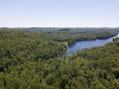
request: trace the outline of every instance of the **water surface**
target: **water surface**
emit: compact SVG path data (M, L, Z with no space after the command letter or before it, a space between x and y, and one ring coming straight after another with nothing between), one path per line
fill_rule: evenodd
M112 42L113 38L115 38L119 37L119 32L118 35L105 39L100 39L89 41L78 41L72 46L68 47L67 54L67 55L77 51L80 50L87 48L90 48L98 46L103 46L107 43Z

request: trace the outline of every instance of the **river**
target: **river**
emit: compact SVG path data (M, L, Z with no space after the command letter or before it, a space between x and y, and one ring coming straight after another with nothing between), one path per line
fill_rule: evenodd
M79 50L85 49L86 48L90 48L100 46L104 46L105 44L113 41L113 38L115 38L119 37L119 32L118 35L105 39L100 39L88 41L77 41L73 46L69 46L67 51L67 55L68 55Z

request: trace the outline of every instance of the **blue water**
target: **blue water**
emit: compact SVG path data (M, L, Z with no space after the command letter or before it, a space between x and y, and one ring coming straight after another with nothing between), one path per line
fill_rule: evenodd
M119 34L113 37L111 37L107 39L100 39L89 41L77 41L75 44L75 45L68 47L67 54L68 55L79 50L85 49L86 48L90 48L99 46L103 46L107 43L112 42L113 38L115 38L119 37Z

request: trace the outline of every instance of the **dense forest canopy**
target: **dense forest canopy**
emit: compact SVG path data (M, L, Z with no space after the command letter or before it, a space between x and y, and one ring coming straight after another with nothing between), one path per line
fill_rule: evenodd
M80 30L80 32L75 30L67 29L62 29L55 31L57 32L48 31L50 32L36 31L23 31L16 28L14 29L5 28L1 28L0 31L0 89L119 89L119 38L114 39L113 42L111 42L101 47L96 47L89 49L85 49L81 51L79 51L69 56L64 55L67 49L67 45L70 44L74 43L78 40L87 40L104 39L115 35L119 32L118 31L117 29L108 29L108 30L103 28L103 30Z
M50 58L55 57L62 54L66 51L66 47L67 48L65 43L62 43L56 42L46 38L46 37L43 33L37 32L39 33L33 32L27 32L11 30L0 30L0 43L1 53L1 57L3 57L7 55L7 56L11 58L15 56L17 57L24 56L24 57L29 59L29 57L33 59L42 58L46 59Z
M67 45L71 45L75 44L76 41L83 40L92 40L101 39L105 39L113 36L117 34L118 34L119 30L119 28L51 28L49 27L45 28L41 28L33 27L31 28L0 28L3 30L18 30L22 31L35 32L40 32L45 33L45 35L44 33L45 37L49 38L48 39L60 42L66 42L69 44Z

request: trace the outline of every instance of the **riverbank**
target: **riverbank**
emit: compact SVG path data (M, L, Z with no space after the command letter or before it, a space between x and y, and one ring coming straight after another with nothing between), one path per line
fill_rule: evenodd
M117 36L113 36L106 39L99 39L87 41L77 41L73 46L69 46L67 51L66 54L68 55L79 50L86 49L86 48L90 48L94 47L101 46L105 45L107 43L112 42L114 38L119 37L119 34L115 35Z

